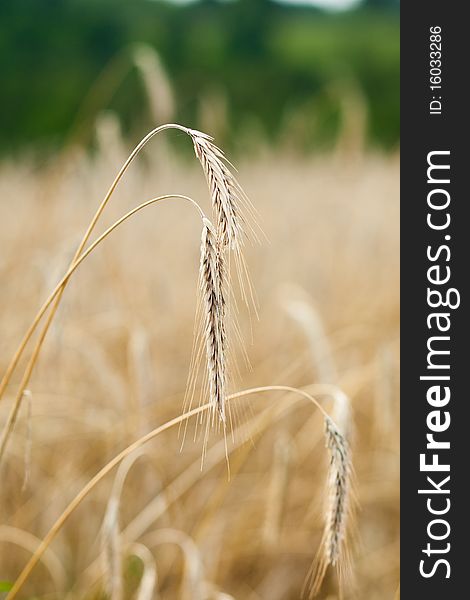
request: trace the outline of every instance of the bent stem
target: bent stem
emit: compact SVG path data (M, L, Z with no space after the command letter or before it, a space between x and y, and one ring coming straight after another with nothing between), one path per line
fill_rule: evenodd
M154 129L141 140L131 153L119 171L105 196L92 219L79 245L71 262L70 267L72 267L81 254L104 210L122 177L132 162L143 148L154 136L163 131L170 128L180 130L188 134L187 128L177 124L165 124ZM34 321L25 334L9 364L5 373L0 383L0 401L4 393L14 371L29 341L35 330L37 323ZM51 309L51 315L47 320L35 347L33 354L37 357L53 317L56 312L62 297L63 291L67 283L67 278L63 283Z
M194 416L200 415L211 408L211 403L207 403L183 414L163 424L135 441L119 453L98 472L82 489L69 504L50 529L16 580L5 600L13 600L24 585L33 570L49 546L72 513L101 480L110 472L125 458L131 453L161 433L185 421ZM325 418L331 418L318 401L306 391L288 386L278 385L274 386L266 386L247 389L227 396L226 401L255 394L276 391L290 392L300 395L314 404L320 411Z
M141 210L153 204L162 200L179 198L189 201L198 211L202 219L206 217L200 207L194 200L187 196L175 194L170 194L151 199L143 203L131 210L113 224L101 235L76 259L51 293L38 312L28 331L34 331L43 316L54 300L55 302L49 313L45 324L41 332L31 357L28 363L6 423L2 431L2 435L0 443L0 463L1 463L8 441L13 429L23 398L25 390L29 382L41 348L49 327L55 314L55 310L57 305L57 300L61 298L66 285L71 276L79 266L104 239L115 229L125 221Z
M100 470L82 489L69 504L65 510L56 521L43 539L35 552L26 565L14 584L7 596L7 600L11 600L15 598L36 565L59 531L72 513L97 484L116 466L127 456L135 450L161 433L186 420L207 410L211 405L205 404L173 419L153 430L127 447L117 455Z

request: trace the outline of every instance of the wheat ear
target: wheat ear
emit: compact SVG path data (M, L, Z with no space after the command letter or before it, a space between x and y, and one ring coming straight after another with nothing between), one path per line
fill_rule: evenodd
M236 269L242 298L247 306L251 305L257 316L257 304L242 250L247 238L259 242L263 233L257 222L257 214L255 209L230 169L231 165L220 148L215 145L211 136L196 130L188 129L187 133L191 136L196 156L200 162L208 183L217 235L223 247L233 251Z
M352 509L352 465L348 441L339 430L333 420L325 415L325 435L326 445L330 454L330 461L327 484L328 494L325 515L325 526L320 547L307 580L308 598L314 598L319 592L329 565L336 567L338 573L340 588L341 589L345 578L349 574L348 531Z
M226 165L224 153L213 143L213 138L202 132L195 130L188 130L194 145L195 153L201 164L209 187L214 214L218 237L224 245L228 245L230 249L237 251L241 249L244 239L244 225L245 221L240 206L244 200L244 195L238 183Z
M225 408L226 386L226 366L227 346L226 323L225 274L225 251L214 227L208 219L204 217L201 244L200 273L200 286L202 297L203 338L205 342L210 403L211 407L211 419L213 424L217 413L222 423L226 422Z

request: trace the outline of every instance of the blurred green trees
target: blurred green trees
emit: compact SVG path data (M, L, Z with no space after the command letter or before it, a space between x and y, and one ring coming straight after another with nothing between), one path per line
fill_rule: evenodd
M201 106L209 104L214 96L223 101L227 130L256 131L272 143L285 138L307 149L330 143L338 132L348 106L356 106L359 98L367 118L367 138L369 142L389 147L397 143L399 132L399 23L395 2L368 1L373 6L347 13L327 14L314 9L274 3L269 0L242 0L227 2L207 0L184 6L149 0L1 0L0 5L0 71L1 75L0 152L6 153L40 144L53 149L74 135L85 143L89 141L94 121L98 113L107 108L116 111L126 132L136 136L155 122L141 79L133 66L133 55L137 43L150 45L158 52L174 91L176 120L201 126Z

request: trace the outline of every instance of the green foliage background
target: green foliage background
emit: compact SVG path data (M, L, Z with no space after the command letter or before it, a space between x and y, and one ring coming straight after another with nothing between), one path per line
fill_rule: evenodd
M199 101L212 90L221 90L227 99L230 130L255 129L273 145L280 140L289 114L300 114L298 128L308 135L298 135L298 145L322 147L333 140L339 126L339 102L333 90L353 88L360 91L368 111L368 139L371 144L391 147L397 144L399 133L399 18L396 1L372 0L357 10L345 13L326 13L310 8L277 4L268 0L241 0L229 2L203 1L184 6L149 0L0 0L0 71L1 75L0 112L0 152L4 154L34 147L54 149L62 145L78 120L85 132L90 130L97 112L109 108L118 112L126 133L138 135L152 125L142 84L130 64L130 54L135 43L148 43L157 50L168 73L175 91L178 121L198 126Z

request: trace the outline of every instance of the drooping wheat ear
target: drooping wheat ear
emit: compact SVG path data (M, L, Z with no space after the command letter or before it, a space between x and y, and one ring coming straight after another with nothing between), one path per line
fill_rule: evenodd
M352 506L352 467L349 444L330 417L325 417L325 433L326 445L330 454L330 461L327 485L328 492L325 516L325 525L321 544L306 583L309 598L315 597L319 591L329 565L337 568L340 589L345 579L349 574L350 566L348 547L348 532L350 525Z
M257 212L230 169L230 164L222 150L215 145L211 136L197 130L187 129L187 133L192 137L195 153L201 164L209 187L213 211L213 217L218 238L223 247L233 251L241 295L247 306L252 306L257 315L257 304L242 250L245 240L250 239L259 242L260 236L264 235L257 222ZM226 276L230 279L229 268Z
M239 251L243 245L245 220L242 214L241 206L245 201L244 194L235 178L227 166L224 154L213 142L213 138L205 133L190 129L189 133L193 141L195 153L203 168L209 186L217 231L217 235L223 244L234 250Z
M214 423L216 413L222 422L226 423L225 407L226 385L226 366L227 348L225 280L226 276L225 265L225 249L213 225L208 219L204 217L201 244L200 275L200 285L202 297L202 316L203 338L205 342L210 401L211 405L211 421Z

